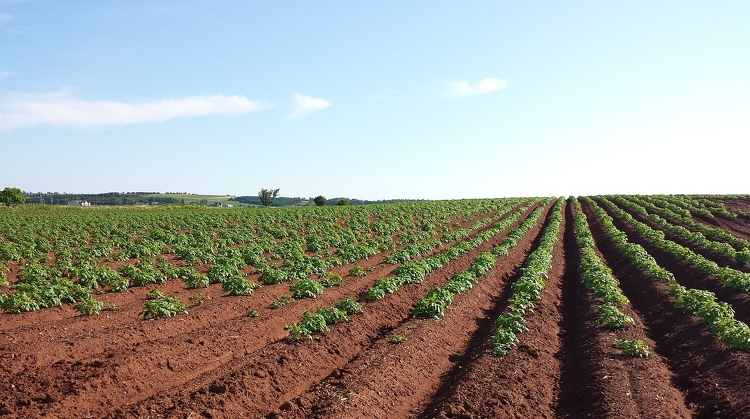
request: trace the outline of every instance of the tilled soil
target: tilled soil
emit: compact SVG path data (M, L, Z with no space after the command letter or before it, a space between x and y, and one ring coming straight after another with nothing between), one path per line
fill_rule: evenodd
M628 330L613 332L598 324L597 303L578 277L579 252L573 235L572 206L567 203L544 292L525 322L530 331L519 336L520 345L503 357L492 356L488 343L495 318L507 308L512 287L528 254L537 247L539 236L553 207L550 202L536 226L470 290L458 295L441 319L412 318L411 312L418 298L470 266L477 253L491 250L532 211L530 207L515 225L428 276L422 283L408 285L376 302L362 302L364 311L310 340L290 342L284 326L298 321L304 311L332 305L344 297L356 297L395 267L383 262L384 253L359 262L365 268L373 267L366 277L346 277L342 286L329 288L318 298L295 301L276 310L268 309L271 302L288 291L288 283L261 287L251 296L225 297L219 286L187 291L179 280L160 285L158 289L185 300L199 292L212 298L174 318L145 321L138 318L148 288L102 295L100 300L119 309L85 317L66 306L17 315L0 314L0 418L79 418L90 417L131 418L210 418L233 417L268 418L554 418L605 417L629 418L750 417L750 354L725 349L695 317L675 307L663 284L655 283L631 265L604 232L591 208L583 203L599 253L632 303L622 310L636 321ZM722 287L719 282L650 245L615 215L615 225L642 246L684 286L714 291L719 299L731 303L739 320L750 321L750 300L748 295ZM612 345L617 338L644 339L654 356L647 359L625 357ZM740 218L715 221L732 234L750 231L750 220ZM730 263L706 252L705 256L723 266ZM246 317L249 309L259 310L259 317ZM336 270L345 275L349 265Z

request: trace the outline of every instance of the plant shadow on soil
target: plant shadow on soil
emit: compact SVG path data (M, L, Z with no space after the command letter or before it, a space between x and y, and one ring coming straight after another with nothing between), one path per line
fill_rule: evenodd
M477 329L468 343L468 350L460 355L452 355L450 361L456 364L441 377L441 384L421 413L417 418L422 419L434 418L442 403L446 402L449 396L453 394L455 386L464 380L469 373L471 364L479 357L491 351L488 340L495 329L494 325L495 319L501 315L507 307L508 301L513 293L512 284L516 282L521 274L520 270L525 260L521 260L513 269L512 273L505 282L506 285L500 295L496 296L493 300L492 308L483 310L483 316L476 319ZM537 232L531 246L532 251L538 247L541 239L542 233L549 223L549 215L554 207L554 201L544 212L544 222L542 226ZM517 252L518 246L510 251Z
M675 307L673 299L666 291L666 285L653 281L621 255L620 251L603 230L597 218L587 204L583 206L588 218L597 220L591 224L592 233L605 261L621 280L621 288L630 300L633 308L643 320L647 327L648 337L656 343L655 351L664 357L674 376L673 385L683 393L689 408L693 409L696 417L714 418L719 417L750 417L750 411L746 389L750 387L750 359L747 353L726 350L697 318ZM686 274L683 270L672 271L678 280Z

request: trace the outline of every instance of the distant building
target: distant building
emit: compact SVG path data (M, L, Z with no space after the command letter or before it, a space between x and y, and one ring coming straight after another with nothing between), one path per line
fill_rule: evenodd
M79 206L86 207L91 206L91 203L87 201L83 200L71 200L73 201L69 201L68 204L70 206Z

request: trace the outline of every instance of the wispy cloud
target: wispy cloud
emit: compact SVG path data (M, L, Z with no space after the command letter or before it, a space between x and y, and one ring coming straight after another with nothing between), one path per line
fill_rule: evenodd
M296 92L294 99L294 106L290 118L297 119L302 118L313 113L329 107L332 103L321 98L315 98L311 96L302 95Z
M457 80L459 81L449 83L447 93L449 97L463 97L480 95L503 89L508 85L507 81L496 78L486 78L473 85L465 80Z
M12 72L10 71L0 71L0 79L8 77L12 75Z
M263 102L250 100L241 95L229 96L219 95L169 99L131 104L119 102L82 100L74 98L66 92L39 94L11 94L0 98L0 131L29 126L46 124L85 127L113 126L151 122L163 122L171 119L209 115L234 115L263 110L272 106Z
M8 13L2 12L4 13L0 13L0 22L6 21L11 19L13 17Z

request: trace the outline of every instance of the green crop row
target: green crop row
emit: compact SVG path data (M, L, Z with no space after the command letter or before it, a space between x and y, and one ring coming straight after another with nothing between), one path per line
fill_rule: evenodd
M706 197L687 195L655 195L648 198L665 202L669 202L671 206L680 208L680 212L685 214L689 213L698 215L709 218L715 218L716 214L729 218L736 218L737 214L727 210L723 203L712 201Z
M744 249L738 252L730 245L726 243L709 240L701 232L693 232L682 226L673 224L658 215L650 213L644 207L621 196L611 197L611 200L625 207L629 208L633 211L648 218L663 229L677 235L690 242L714 253L734 259L739 263L745 264L750 262L750 250Z
M486 275L495 265L495 258L491 253L483 252L476 256L471 266L466 270L458 274L454 274L442 287L429 289L425 296L420 298L412 312L412 316L417 317L432 317L436 319L443 317L445 308L450 305L455 295L468 290L472 288L472 284L476 283L479 277Z
M27 207L0 212L0 284L4 311L10 313L35 310L65 303L75 303L89 298L92 292L122 291L130 287L157 284L178 278L185 282L186 288L198 288L220 283L225 292L235 295L249 295L257 286L246 275L260 273L259 281L266 284L304 279L313 274L323 276L326 270L394 247L393 234L405 239L423 240L436 235L435 228L448 228L454 220L481 217L489 212L517 205L519 199L405 203L345 208L293 208L270 211L255 208L224 210L186 206L155 208L91 208ZM109 261L125 261L117 271L109 267ZM208 265L208 271L199 271L200 265ZM8 272L19 272L15 277L8 277ZM167 255L174 255L174 261L168 262Z
M664 251L685 262L695 267L705 274L713 275L721 281L725 286L745 292L750 292L750 273L743 272L727 267L720 267L716 263L689 249L665 238L664 232L654 229L643 223L638 221L625 211L615 205L610 201L603 197L597 198L610 208L620 217L634 228L636 232L650 242Z
M729 218L736 218L738 214L733 212L730 212L723 203L711 201L710 199L701 197L693 197L692 201L695 205L706 209L711 212L715 215L717 214Z
M666 207L662 207L655 205L661 201L654 200L653 202L637 197L630 196L627 198L631 201L641 205L649 211L660 214L666 218L683 224L705 235L719 239L728 243L738 251L745 251L750 248L750 242L739 237L735 236L720 228L711 227L703 223L694 221L691 217L682 215Z
M631 245L623 233L613 225L611 217L590 198L583 198L594 210L607 233L621 250L623 255L644 271L652 279L661 282L671 282L667 287L667 291L675 297L675 305L699 317L713 335L724 342L728 348L746 349L750 348L750 330L746 324L734 319L734 311L728 303L717 302L713 293L703 290L689 289L675 283L672 274L659 266L647 252L627 252L626 248Z
M479 277L484 276L495 264L498 257L507 255L509 250L514 247L521 238L537 223L544 207L538 207L522 223L518 228L512 230L508 235L498 246L494 247L492 253L483 252L476 256L474 261L468 269L451 277L442 287L428 290L424 297L420 297L412 313L413 317L431 317L437 319L443 317L445 310L451 303L456 295L470 289L477 282Z
M564 202L564 198L559 198L548 218L548 224L542 233L539 245L526 259L520 271L520 277L512 284L512 295L509 300L510 304L506 312L498 317L495 322L496 329L489 341L494 355L499 356L504 355L517 345L518 341L517 335L528 331L523 315L533 311L534 307L533 301L538 301L545 286L545 280L551 265L553 251L558 239L562 217L561 209Z
M668 291L675 297L677 306L699 317L713 335L724 342L727 348L746 350L750 348L750 328L744 323L734 318L734 311L728 303L716 301L713 293L703 290L689 289L677 284L669 284Z
M285 327L288 331L291 340L296 341L304 337L306 338L313 339L313 334L325 332L329 330L328 326L340 322L349 322L348 316L362 312L361 305L351 298L346 298L332 307L322 307L314 312L306 311L299 322Z
M626 327L633 323L633 319L617 309L627 304L628 300L623 294L619 287L619 281L612 276L612 272L604 263L595 251L593 238L585 215L581 210L579 202L574 198L570 198L574 208L574 230L581 257L578 271L584 284L601 302L597 307L600 317L598 322L610 328L615 329Z
M643 271L650 277L661 282L668 282L673 280L673 275L668 271L659 266L654 258L641 246L637 244L629 242L626 234L618 229L613 223L613 219L589 197L583 197L582 200L591 205L601 224L607 234L621 250L624 256L628 259L639 269Z
M459 243L437 254L421 260L401 265L392 271L395 276L380 278L369 288L365 291L362 297L366 300L375 301L382 298L387 294L393 294L406 284L421 283L425 277L449 262L467 253L515 223L518 219L533 203L517 210L509 216L499 221L489 229L480 232L471 239Z

